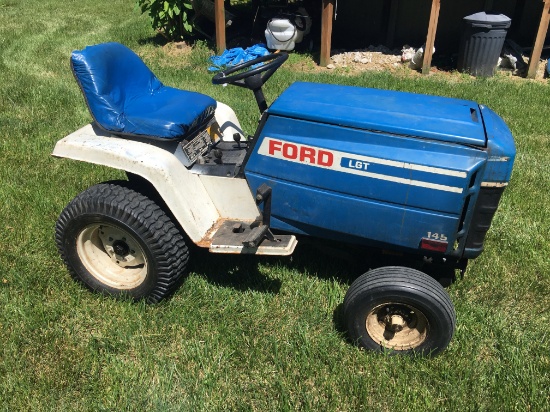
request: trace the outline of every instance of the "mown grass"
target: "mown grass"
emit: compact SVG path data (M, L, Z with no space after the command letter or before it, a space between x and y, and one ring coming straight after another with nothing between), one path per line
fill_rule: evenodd
M203 92L234 107L245 129L252 134L259 115L251 94L245 90L211 86L206 59L211 51L201 43L189 54L168 57L158 45L146 19L135 12L132 0L0 0L0 321L0 405L3 410L343 410L519 410L547 411L550 407L549 302L550 276L549 215L546 198L550 188L550 89L546 83L501 78L473 79L455 74L423 77L410 74L366 73L354 76L322 71L300 70L312 66L309 56L295 56L267 83L266 92L269 102L294 80L340 83L435 94L472 99L489 106L505 118L516 138L518 154L512 182L502 201L486 243L486 251L449 290L457 309L458 329L450 347L435 359L391 357L363 352L348 343L340 325L339 304L359 268L342 259L331 258L306 245L299 248L292 258L253 258L214 256L194 249L190 277L170 300L155 306L114 300L89 293L71 280L54 248L53 227L58 214L72 197L94 183L123 176L117 171L49 157L55 141L91 120L69 69L68 58L72 50L103 41L121 41L139 53L166 84Z

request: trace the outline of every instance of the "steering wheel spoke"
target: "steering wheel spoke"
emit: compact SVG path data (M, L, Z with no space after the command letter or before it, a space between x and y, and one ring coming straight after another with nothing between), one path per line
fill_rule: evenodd
M240 79L242 80L237 80L234 82L230 84L241 87L245 88L249 88L248 87L245 82L245 79Z

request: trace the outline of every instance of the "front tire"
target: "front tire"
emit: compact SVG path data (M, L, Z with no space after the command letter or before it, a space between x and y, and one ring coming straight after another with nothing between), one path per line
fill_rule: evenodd
M112 182L96 185L86 190L70 202L59 217L56 226L56 241L59 252L73 278L81 282L91 290L115 296L128 296L136 300L146 299L148 303L155 303L172 293L184 274L188 260L188 251L181 232L161 208L149 198L133 190L125 182Z
M361 276L352 283L344 299L344 315L348 332L354 343L366 349L377 351L389 350L392 354L405 354L418 353L424 355L434 355L444 350L448 345L454 333L456 321L455 311L449 296L440 284L432 278L418 270L402 267L382 267L371 271Z

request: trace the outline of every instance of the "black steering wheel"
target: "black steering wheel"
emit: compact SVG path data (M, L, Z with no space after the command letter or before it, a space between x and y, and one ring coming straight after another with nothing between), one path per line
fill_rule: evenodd
M263 85L273 74L288 58L288 53L272 53L237 65L224 70L216 74L212 79L212 83L217 85L222 84L230 84L248 88L253 90ZM259 63L266 63L254 68L241 73L233 74L242 70L258 64ZM254 78L254 81L246 81L252 78ZM265 72L262 77L258 75Z
M288 58L288 53L272 53L229 68L218 73L212 79L212 84L230 84L246 88L252 90L261 114L268 108L262 90L262 86ZM266 63L250 70L241 71L259 63Z

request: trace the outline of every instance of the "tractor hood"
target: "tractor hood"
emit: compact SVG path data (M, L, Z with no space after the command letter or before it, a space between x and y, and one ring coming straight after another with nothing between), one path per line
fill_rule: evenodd
M486 147L486 135L479 105L472 101L427 95L357 87L326 84L296 82L283 92L268 110L269 114L359 129L375 131L397 135L411 136L453 143Z

